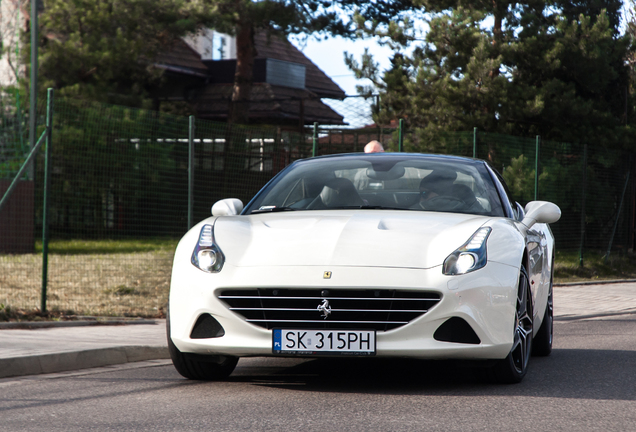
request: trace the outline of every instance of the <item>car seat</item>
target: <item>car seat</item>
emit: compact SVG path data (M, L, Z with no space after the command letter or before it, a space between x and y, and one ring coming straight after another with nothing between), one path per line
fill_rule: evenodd
M351 181L345 178L335 178L326 182L318 197L324 208L331 208L355 206L361 206L365 204ZM321 208L318 206L314 208Z

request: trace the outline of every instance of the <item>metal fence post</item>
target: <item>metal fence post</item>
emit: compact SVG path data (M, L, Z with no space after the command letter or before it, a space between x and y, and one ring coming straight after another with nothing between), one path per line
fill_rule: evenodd
M51 191L50 189L52 165L51 157L52 153L52 127L53 105L53 89L49 88L47 92L46 134L46 148L45 157L44 180L44 189L42 242L42 278L41 301L41 314L46 312L48 276L48 255L49 233L48 217L50 202L49 196Z
M404 130L404 120L400 118L399 122L399 126L398 145L398 151L400 152L404 152L403 148Z
M314 122L313 131L313 139L312 156L315 157L316 155L317 148L318 134L318 122Z
M534 198L535 202L538 198L539 178L539 168L540 146L540 137L538 134L536 137L536 143L535 166L535 181L534 194Z
M585 144L584 147L582 170L582 193L581 216L581 235L579 255L579 264L582 268L584 264L583 257L583 250L586 224L585 223L586 215L585 211L586 191L586 184L587 162L588 153L587 148L587 144Z
M607 252L604 258L605 263L607 263L610 255L613 242L619 221L623 206L626 191L629 183L630 175L630 170L627 173L626 179L621 197L621 200L619 205L615 223L613 229L608 247Z
M194 176L194 146L195 124L195 118L192 114L189 118L188 149L188 215L187 226L188 230L192 228L193 224L193 198Z
M30 79L30 102L29 125L29 137L30 147L34 149L37 139L36 135L37 123L37 92L38 64L38 39L38 6L39 2L35 1L31 1L30 21L31 45L30 58L31 62ZM28 177L34 179L33 165L30 165Z
M477 137L478 133L478 128L476 127L474 127L473 134L473 158L477 158L477 145L478 141Z

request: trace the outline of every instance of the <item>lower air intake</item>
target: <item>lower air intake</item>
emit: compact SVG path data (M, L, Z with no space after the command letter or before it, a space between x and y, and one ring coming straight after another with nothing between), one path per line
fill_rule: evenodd
M482 342L470 325L464 320L458 317L453 317L444 322L436 331L434 334L434 339L439 341L469 344L479 344Z
M225 333L223 328L218 321L209 314L206 313L199 316L192 330L190 337L192 339L197 339L214 338L223 336Z

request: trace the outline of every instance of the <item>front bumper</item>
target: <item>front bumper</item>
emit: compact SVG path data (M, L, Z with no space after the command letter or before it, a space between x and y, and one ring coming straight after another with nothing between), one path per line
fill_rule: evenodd
M440 293L441 301L422 316L397 329L377 332L376 356L381 357L405 357L427 359L504 359L512 348L518 276L517 268L491 261L480 270L461 276L444 276L440 267L425 270L417 269L362 267L334 267L327 269L318 266L236 267L226 264L222 271L216 274L204 273L185 261L174 262L169 304L171 339L180 351L189 353L240 356L272 356L272 331L246 322L241 316L231 311L216 297L219 290L231 288L312 288L333 289L338 288L423 290ZM460 317L470 325L480 339L480 344L470 344L438 341L433 336L436 330L451 317ZM196 321L205 312L214 317L225 330L221 338L193 339L189 336ZM331 279L322 278L325 271L332 271Z

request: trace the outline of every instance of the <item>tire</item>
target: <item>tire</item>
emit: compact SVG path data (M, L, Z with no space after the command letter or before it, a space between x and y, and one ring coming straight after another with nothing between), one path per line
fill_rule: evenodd
M226 379L232 373L236 366L238 361L238 357L228 356L220 356L202 355L183 353L175 346L170 337L170 317L168 312L166 321L168 349L175 369L184 377L193 380L204 380L209 381Z
M492 380L499 383L505 383L509 384L521 382L527 373L530 356L532 351L533 331L532 295L531 294L528 276L524 266L521 266L519 280L516 307L516 312L513 341L513 345L510 352L506 358L498 361L492 366L490 371Z
M532 354L534 356L548 356L552 353L553 337L553 276L551 276L547 303L542 324L533 341Z

